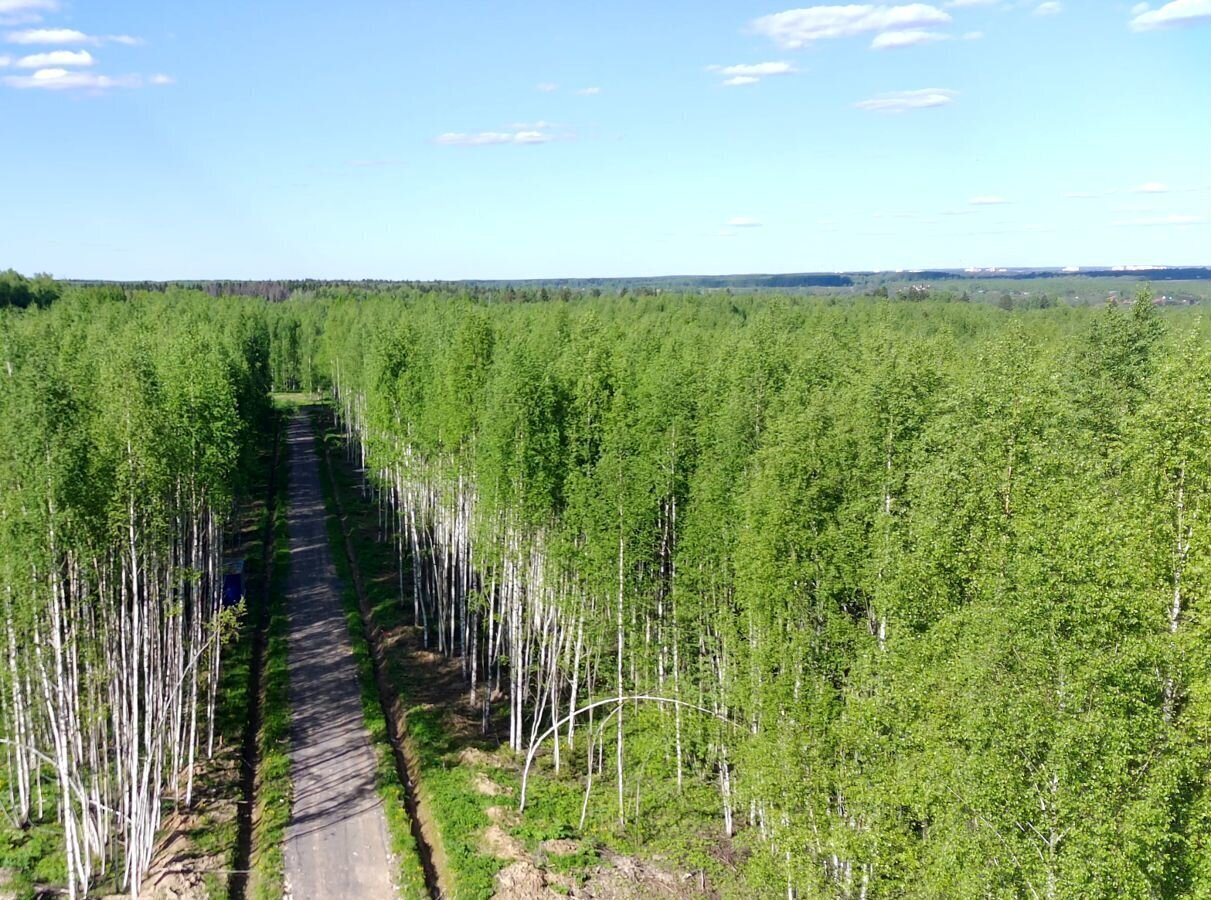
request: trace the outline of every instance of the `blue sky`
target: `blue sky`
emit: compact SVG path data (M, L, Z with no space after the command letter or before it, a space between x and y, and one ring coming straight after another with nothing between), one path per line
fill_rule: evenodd
M0 266L67 277L136 278L253 277L506 278L954 267L1211 264L1211 0L1163 2L974 0L798 7L783 0L712 2L245 2L172 0L0 0Z

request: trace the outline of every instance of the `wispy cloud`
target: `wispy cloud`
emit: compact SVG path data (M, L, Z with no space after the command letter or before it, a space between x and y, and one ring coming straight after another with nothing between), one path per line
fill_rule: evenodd
M1063 194L1063 198L1078 200L1093 199L1099 197L1099 194L1091 192L1072 191Z
M727 221L727 226L731 228L751 228L760 227L764 224L754 217L748 216L734 216Z
M872 98L855 103L854 107L867 111L897 113L913 110L944 106L953 102L959 94L954 90L942 88L927 88L915 90L901 91L885 93Z
M84 44L95 46L108 43L113 43L131 46L141 44L142 39L128 35L90 35L74 29L58 28L44 28L40 29L30 29L7 33L6 40L10 43L24 45L38 45L57 44L61 45Z
M542 82L535 85L535 90L545 93L550 93L558 90L558 85L551 82Z
M0 0L0 26L12 26L41 22L44 13L53 12L59 9L59 3L55 0Z
M172 76L162 73L156 73L151 76L149 80L150 84L158 86L166 86L175 84L176 80Z
M871 49L882 50L908 47L950 39L949 35L939 32L924 30L904 30L883 32L875 36L871 43Z
M16 65L21 68L29 68L38 69L50 67L85 67L93 65L95 61L91 54L87 51L76 51L60 50L44 53L33 54L24 57L17 61Z
M526 145L548 143L559 139L559 137L549 132L540 130L519 130L515 131L489 131L473 133L465 133L447 132L435 138L434 142L440 145L470 147L496 145Z
M59 9L58 0L0 0L0 15L11 15L15 14L53 12Z
M44 68L36 71L30 76L5 76L2 81L10 87L21 89L101 91L116 88L136 88L142 86L143 80L139 75L109 76L80 71L73 71L63 68Z
M1129 24L1133 31L1144 31L1201 24L1211 23L1211 0L1173 0L1154 10L1149 10L1146 4L1140 4L1132 9L1133 17Z
M1155 194L1168 192L1169 188L1167 184L1157 181L1149 181L1132 188L1132 193L1142 193Z
M787 62L777 61L751 64L739 64L728 66L711 65L707 67L707 71L719 74L725 79L722 83L729 86L752 84L757 83L761 78L775 76L794 74L798 71L793 65Z
M723 76L742 76L761 77L790 74L796 71L794 66L786 62L765 62L754 64L741 64L724 67L718 70Z
M595 86L582 88L577 90L576 93L581 96L592 96L599 95L602 91L601 87Z
M1063 11L1063 4L1057 0L1048 0L1048 2L1043 2L1036 7L1033 14L1037 16L1049 16L1058 14Z
M929 4L913 3L904 5L875 5L863 4L816 6L788 10L758 18L751 23L751 31L770 38L780 46L791 49L801 48L817 40L850 37L873 33L918 29L945 24L951 21L951 16L943 10Z
M9 66L13 61L11 57L3 55L0 55L0 68L4 68Z
M1009 202L1006 198L996 195L979 195L973 197L968 201L970 205L977 206L983 206L1002 205Z
M959 8L983 6L990 6L1000 1L998 0L948 0L946 6L952 8Z

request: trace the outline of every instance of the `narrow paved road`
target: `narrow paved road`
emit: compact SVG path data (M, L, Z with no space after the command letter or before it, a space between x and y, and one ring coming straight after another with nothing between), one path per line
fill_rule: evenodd
M331 559L326 528L319 459L307 413L299 411L290 422L288 440L290 462L288 528L291 557L287 601L289 616L288 654L291 714L291 772L294 800L285 846L287 895L295 900L372 900L395 897L385 818L375 786L375 760L364 726L357 673L346 628L340 594L341 587Z

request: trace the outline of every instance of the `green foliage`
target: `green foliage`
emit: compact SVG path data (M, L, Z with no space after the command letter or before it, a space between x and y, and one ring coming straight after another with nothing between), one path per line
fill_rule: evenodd
M679 858L730 884L722 858L741 858L746 884L790 887L803 896L1196 896L1207 878L1211 716L1205 602L1211 550L1205 535L1208 327L1184 313L1161 312L1145 291L1128 310L1072 308L1034 290L991 304L880 301L822 302L803 298L634 296L498 305L409 294L326 301L323 352L348 429L363 439L371 471L389 472L432 504L472 503L471 542L485 585L502 572L519 534L547 581L576 587L548 595L584 632L593 697L619 690L677 691L746 724L743 734L701 714L682 715L626 709L627 788L641 795L620 829L597 798L589 804L586 828L618 845L655 846L679 834ZM576 756L557 779L544 763L519 833L530 843L578 831L585 762ZM457 767L437 768L445 750L437 714L412 712L409 726L427 761L426 789L468 795ZM476 801L464 797L441 814L471 834ZM615 600L624 602L622 684L616 682ZM730 805L738 834L721 838L709 809ZM563 690L572 674L571 651L563 650ZM732 796L718 792L725 763Z

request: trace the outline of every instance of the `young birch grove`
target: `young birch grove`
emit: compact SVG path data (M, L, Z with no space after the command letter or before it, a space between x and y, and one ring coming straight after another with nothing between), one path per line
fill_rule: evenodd
M46 309L0 310L0 716L6 812L14 827L58 822L71 897L103 881L137 894L166 811L190 804L194 763L211 749L225 615L219 593L224 537L269 389L327 389L380 511L380 536L399 552L399 596L425 646L462 667L460 702L511 750L523 772L521 812L572 791L580 831L597 839L700 848L736 895L869 900L894 897L1197 898L1211 897L1211 331L1195 310L1158 310L1145 291L1133 304L1010 311L966 302L744 295L532 295L522 291L325 287L282 304L72 289Z
M193 802L195 761L212 753L224 623L231 617L222 610L224 530L231 517L242 464L266 400L268 337L254 307L191 296L128 299L120 290L80 290L44 311L0 314L0 603L5 653L0 693L6 814L14 828L54 819L62 830L66 892L72 899L105 882L138 896L165 813Z
M1205 324L1186 312L1161 317L1146 293L1132 306L1019 312L969 304L702 297L626 297L512 304L407 291L298 301L292 311L321 346L296 355L297 380L330 379L340 419L381 503L383 538L395 542L402 561L401 597L430 649L460 660L468 699L489 723L507 717L507 743L525 762L582 784L582 818L609 806L618 828L643 829L643 817L714 795L706 818L681 821L737 848L748 887L792 897L1203 897L1211 884L1211 694L1206 601L1211 503L1211 361Z

